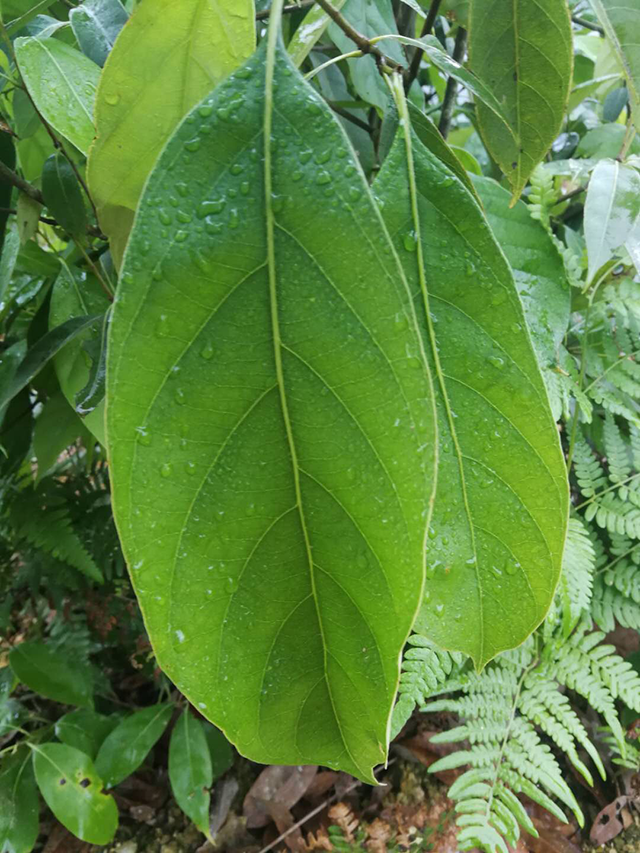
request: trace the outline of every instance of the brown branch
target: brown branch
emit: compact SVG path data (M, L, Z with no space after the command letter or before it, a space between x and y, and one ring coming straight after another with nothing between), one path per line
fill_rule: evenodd
M409 68L408 74L405 79L405 92L408 92L418 74L422 58L424 53L422 49L416 49ZM441 4L442 0L432 0L432 2L424 22L421 33L421 37L429 35L435 23Z
M574 15L571 20L578 25L582 27L593 31L598 33L603 36L605 35L604 29L599 25Z
M455 100L458 88L457 81L452 77L448 77L439 125L439 131L445 140L450 130L455 104ZM464 28L459 28L455 41L453 53L453 59L460 64L463 62L467 43L467 32Z
M345 109L333 102L329 101L328 103L331 109L338 115L349 121L369 134L371 133L371 128L368 123L350 113Z
M385 67L403 74L403 76L407 74L407 70L401 65L384 54L365 36L354 28L334 6L327 0L317 0L317 2L346 35L358 48L364 54L368 54L374 57L379 67Z
M11 184L32 199L44 205L44 201L41 192L34 186L28 182L15 172L0 161L0 181Z

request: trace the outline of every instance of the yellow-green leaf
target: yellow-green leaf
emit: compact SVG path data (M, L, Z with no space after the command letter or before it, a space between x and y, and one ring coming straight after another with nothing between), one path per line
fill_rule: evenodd
M638 36L640 29L640 0L591 0L593 8L601 22L618 58L622 64L626 78L635 129L640 130L640 40Z
M121 258L142 187L164 145L182 118L221 80L251 54L255 45L254 0L145 0L136 10L119 35L105 65L98 90L96 109L97 139L89 154L88 181L98 208L102 229L112 240L112 251L117 261Z

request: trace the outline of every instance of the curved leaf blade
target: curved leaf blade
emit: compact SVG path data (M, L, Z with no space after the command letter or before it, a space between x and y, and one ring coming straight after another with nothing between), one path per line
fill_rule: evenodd
M100 73L100 67L78 51L61 41L31 37L15 39L14 45L18 66L28 90L38 110L50 125L79 149L85 155L94 138L93 110Z
M84 54L99 66L103 66L114 44L119 33L128 20L128 14L120 0L86 0L83 4L72 9L69 14L69 21L78 42Z
M213 769L207 741L201 721L195 718L187 708L177 722L172 733L169 751L169 775L172 791L177 803L183 811L205 835L209 835L210 788L213 782Z
M93 707L93 685L87 670L72 667L63 655L38 642L24 642L12 649L9 655L9 663L14 673L19 680L37 693L58 702L85 707Z
M541 161L561 129L566 105L570 94L573 62L573 47L570 15L565 0L487 0L471 4L469 58L471 70L486 83L503 108L513 133L513 137L482 101L476 106L479 128L487 148L510 182L514 200L518 198L537 164Z
M638 31L640 24L640 2L636 0L591 0L591 4L618 56L623 67L628 87L633 119L636 129L640 131L640 45L638 41Z
M47 743L33 746L35 774L38 786L47 804L58 820L77 837L92 844L105 845L113 839L118 825L118 810L114 798L102 791L102 782L90 758L79 750L65 744Z
M97 137L89 156L87 176L92 195L96 201L102 230L111 238L114 255L120 261L143 185L160 152L182 118L221 80L251 54L255 45L254 0L147 0L138 6L118 37L107 59L99 85L95 109Z
M274 66L264 47L196 109L172 138L149 180L127 252L110 330L107 376L107 433L117 525L159 662L181 690L245 754L263 763L329 763L372 781L371 767L385 759L389 718L398 681L398 659L421 597L424 532L433 482L434 432L431 390L406 284L361 171L339 124L278 48ZM179 183L188 188L174 214L168 201ZM328 202L333 213L329 240L319 213ZM283 119L295 104L295 123ZM196 212L189 228L181 219Z
M440 445L438 485L427 549L427 577L424 603L415 627L445 649L466 652L480 668L501 651L518 646L545 617L558 582L568 514L568 487L558 436L510 270L473 197L449 169L430 153L411 129L408 144L401 131L374 185L389 231L401 254L412 291L421 307L424 336L430 348L436 391ZM399 175L408 175L416 194L401 195L397 190Z

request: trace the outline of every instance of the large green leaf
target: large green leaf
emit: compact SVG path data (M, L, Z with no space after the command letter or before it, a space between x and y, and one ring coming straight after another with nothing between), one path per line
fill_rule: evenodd
M440 452L437 493L427 548L427 578L425 598L416 626L443 648L464 651L480 667L501 651L519 645L547 614L559 576L568 515L568 487L558 436L511 272L474 198L450 170L434 157L412 131L400 132L373 188L383 204L383 215L400 254L419 309L436 379ZM409 191L397 189L409 180ZM407 111L403 127L410 127Z
M119 33L128 20L128 15L120 0L86 0L81 5L72 9L69 14L69 20L79 44L84 53L98 65L103 66L114 44Z
M41 39L32 37L15 39L14 45L19 69L29 92L38 110L48 123L81 151L86 154L94 138L93 109L100 72L99 66L75 49L56 39Z
M481 101L477 103L478 122L486 147L510 181L514 198L518 198L534 168L542 159L560 131L571 86L573 54L571 23L566 0L477 0L471 3L470 22L470 69L485 82L503 105L516 139Z
M614 160L603 160L596 166L589 183L584 213L584 230L588 259L588 281L592 282L600 269L626 246L635 262L640 263L640 175L636 169L621 164Z
M386 758L388 720L397 686L399 654L419 604L423 579L423 543L434 470L434 429L431 390L406 284L348 139L326 105L302 79L281 48L270 42L194 111L167 146L147 184L125 260L110 331L107 391L107 429L116 522L158 660L182 692L247 755L265 763L329 763L372 781L371 767Z
M570 319L571 295L562 257L541 223L533 219L527 206L521 201L511 208L509 204L510 198L508 191L490 178L474 176L473 181L483 203L489 224L512 269L515 284L523 306L527 323L549 395L555 420L559 420L562 412L562 402L557 392L558 384L557 366L564 351L563 342Z
M33 744L35 773L38 786L47 804L59 821L77 837L92 844L106 845L113 839L118 825L118 810L114 798L102 790L103 784L90 758L79 750L65 744L47 743L37 746Z
M3 757L0 773L0 850L10 853L29 853L35 845L39 830L39 805L30 752L23 746L15 754Z
M255 46L254 0L146 0L136 10L120 34L106 62L99 86L96 107L97 140L91 150L88 166L88 181L98 208L102 229L112 240L112 250L117 260L121 258L142 187L164 145L182 118L222 79L250 55Z
M622 65L626 78L635 129L640 130L640 43L637 35L640 30L640 0L590 0L592 7L598 16L613 47Z

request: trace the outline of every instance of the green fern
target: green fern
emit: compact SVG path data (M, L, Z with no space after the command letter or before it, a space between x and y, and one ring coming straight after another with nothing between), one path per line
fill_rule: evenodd
M29 485L16 493L10 503L10 517L16 536L51 555L56 559L71 566L92 580L102 584L103 578L101 571L83 545L73 527L68 507L63 498L56 494L47 482L34 491Z
M570 518L563 560L562 573L559 590L565 615L565 625L572 629L583 615L589 611L593 592L593 578L596 556L592 539L589 532L582 521L577 518Z
M458 691L456 695L427 702L422 711L455 713L462 721L459 726L436 735L433 741L443 743L464 742L469 745L439 760L431 768L432 772L470 766L448 791L457 806L460 850L480 847L488 853L507 853L507 844L516 846L522 827L533 835L537 833L516 795L524 793L560 819L567 820L556 802L572 811L581 826L584 820L577 802L565 780L561 766L543 737L549 738L590 785L594 780L578 751L583 748L603 778L605 773L601 758L564 690L568 688L581 696L604 717L622 760L626 754L624 734L615 705L616 698L640 711L640 678L630 665L617 655L612 647L602 643L604 633L592 630L589 619L583 620L568 638L559 629L544 642L540 634L513 652L504 653L481 673L458 672L453 683L445 682L438 692ZM586 532L573 525L578 544L587 553Z

